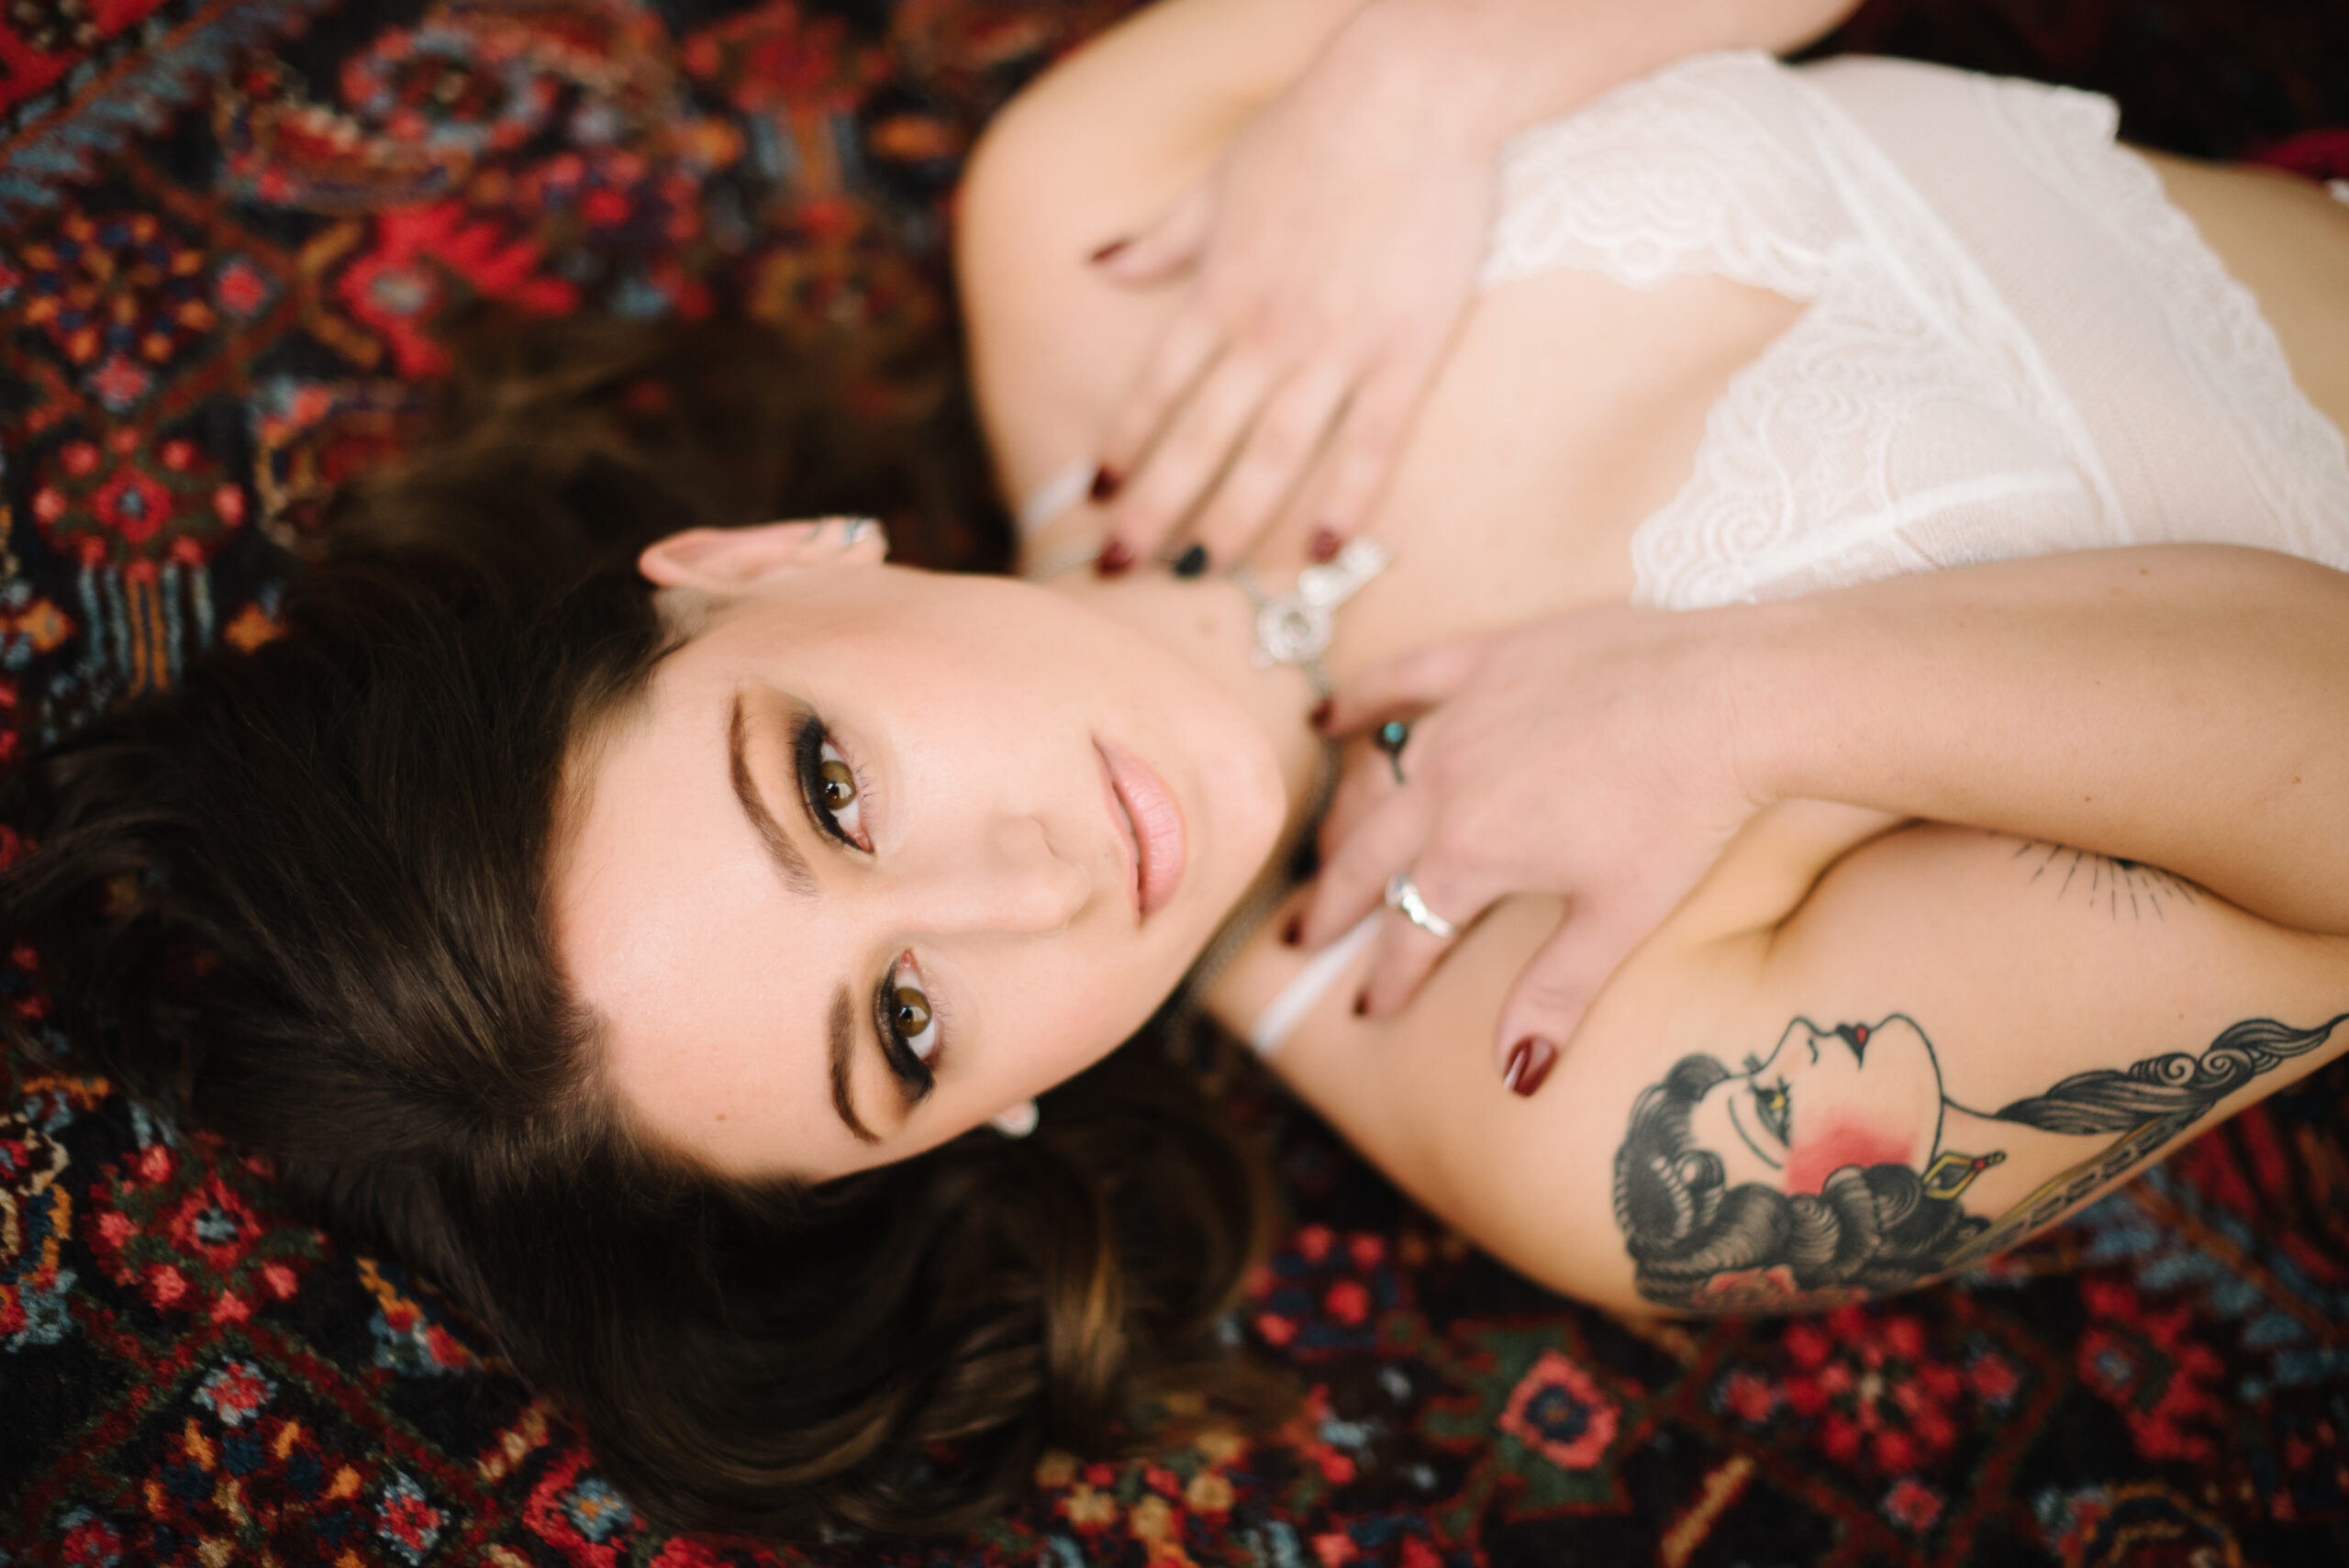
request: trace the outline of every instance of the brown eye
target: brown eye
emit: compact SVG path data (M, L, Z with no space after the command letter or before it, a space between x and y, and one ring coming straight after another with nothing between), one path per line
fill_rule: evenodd
M896 1020L900 1032L909 1040L924 1031L929 1026L931 1015L927 997L917 988L902 985L896 988L893 997Z
M856 800L857 791L852 772L845 762L836 758L825 758L820 764L820 784L823 804L828 808L835 811L843 810Z
M869 853L874 849L862 823L862 795L855 768L822 732L820 726L811 719L804 728L798 743L798 766L801 787L812 817L819 828L844 843Z
M884 993L884 1004L888 1029L917 1062L927 1064L939 1048L941 1033L928 995L920 985L920 977L908 952L896 967Z

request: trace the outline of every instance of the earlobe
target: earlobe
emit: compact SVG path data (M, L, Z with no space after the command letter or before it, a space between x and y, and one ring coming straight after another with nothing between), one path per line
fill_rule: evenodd
M990 1125L1004 1137L1021 1140L1032 1133L1040 1123L1040 1111L1036 1101L1031 1097L1017 1101L990 1118Z
M821 519L781 521L734 528L696 528L667 536L648 547L638 559L639 571L651 582L663 587L689 587L718 594L732 594L761 586L799 570L821 566L879 565L886 556L887 539L880 525L870 517L829 517Z

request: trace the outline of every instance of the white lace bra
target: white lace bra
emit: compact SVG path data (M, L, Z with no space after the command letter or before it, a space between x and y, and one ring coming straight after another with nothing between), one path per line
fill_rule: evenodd
M2137 156L2114 144L2115 109L2095 95L1893 61L1844 59L1793 70L1758 53L1699 56L1517 138L1503 159L1503 203L1482 279L1488 288L1559 266L1590 270L1638 289L1686 273L1712 272L1807 304L1796 323L1737 375L1711 411L1691 475L1676 497L1639 527L1631 544L1639 599L1674 608L1782 596L1901 573L2103 545L2190 541L2256 544L2349 569L2349 457L2341 436L2296 388L2274 333Z
M1778 597L1902 573L2112 544L2199 541L2265 546L2349 570L2349 454L2342 436L2297 389L2274 332L2138 157L2114 143L2114 106L2088 94L1892 61L1842 59L1793 70L1760 54L1721 54L1689 60L1516 139L1504 156L1502 205L1482 278L1489 288L1560 266L1595 271L1634 289L1703 272L1767 289L1808 306L1797 322L1737 374L1711 410L1689 480L1632 538L1637 597L1669 608ZM1302 969L1249 1030L1259 1051L1275 1051L1325 990L1358 965L1375 917Z
M1806 304L1797 322L1737 374L1712 410L1688 481L1632 538L1637 599L1671 608L1780 597L1890 574L2102 545L2198 541L2261 545L2349 570L2349 456L2341 435L2298 390L2272 330L2140 158L2114 142L2114 106L2092 94L1890 60L1840 59L1793 69L1758 53L1722 53L1687 60L1516 138L1502 159L1502 199L1481 281L1489 289L1557 267L1590 270L1638 289L1686 273L1716 273ZM1025 499L1022 528L1039 527L1079 495L1090 471L1079 466Z

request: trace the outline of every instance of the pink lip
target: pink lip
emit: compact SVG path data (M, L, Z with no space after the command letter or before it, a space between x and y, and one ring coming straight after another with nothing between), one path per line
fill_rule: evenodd
M1179 810L1163 780L1141 760L1108 742L1097 740L1097 749L1103 759L1113 800L1112 816L1121 839L1131 847L1138 916L1145 918L1167 904L1180 884L1186 860L1185 829Z

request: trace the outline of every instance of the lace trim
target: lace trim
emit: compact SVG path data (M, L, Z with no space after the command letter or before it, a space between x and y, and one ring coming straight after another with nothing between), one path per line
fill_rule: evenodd
M1735 70L1743 94L1769 94L1777 128L1676 113L1668 124L1689 138L1666 148L1652 117L1621 153L1663 169L1659 185L1684 186L1681 164L1697 161L1745 194L1723 209L1711 257L1690 233L1675 260L1762 284L1768 270L1748 258L1778 255L1740 230L1763 217L1764 161L1794 164L1780 137L1800 137L1807 252L1822 258L1809 309L1732 381L1712 410L1688 482L1635 531L1630 547L1641 601L1677 608L1787 595L1890 573L1940 568L2012 552L2016 539L2084 544L2121 530L2120 506L2086 427L2026 330L1955 239L1876 145L1829 100L1762 56L1708 63Z
M1765 54L1737 53L1698 57L1610 92L1571 117L1534 128L1516 138L1503 152L1500 210L1479 282L1487 288L1559 267L1598 272L1630 288L1651 289L1679 274L1717 273L1801 301L1816 297L1833 271L1831 250L1847 233L1828 179L1771 118L1784 118L1787 106L1754 95L1754 77L1781 72Z
M1502 210L1482 274L1487 287L1563 266L1595 272L1631 288L1653 288L1675 276L1711 272L1806 305L1790 328L1735 375L1714 406L1687 484L1635 531L1631 547L1641 601L1676 608L1786 595L1902 572L2139 539L2089 425L2021 318L1897 162L1825 91L1761 54L1703 56L1615 91L1575 117L1526 132L1505 153ZM1972 91L2016 160L2112 237L2163 310L2185 378L2255 483L2271 518L2257 541L2348 566L2349 465L2342 435L2298 392L2273 331L2142 161L2112 142L2117 116L2107 99L2032 83L1976 78Z
M2118 114L2108 100L2082 93L1985 79L1976 83L1987 117L2012 154L2110 237L2163 311L2173 347L2266 506L2286 531L2280 548L2338 567L2349 566L2349 443L2296 384L2279 340L2248 288L2231 275L2188 217L2169 202L2151 164L2113 140Z

